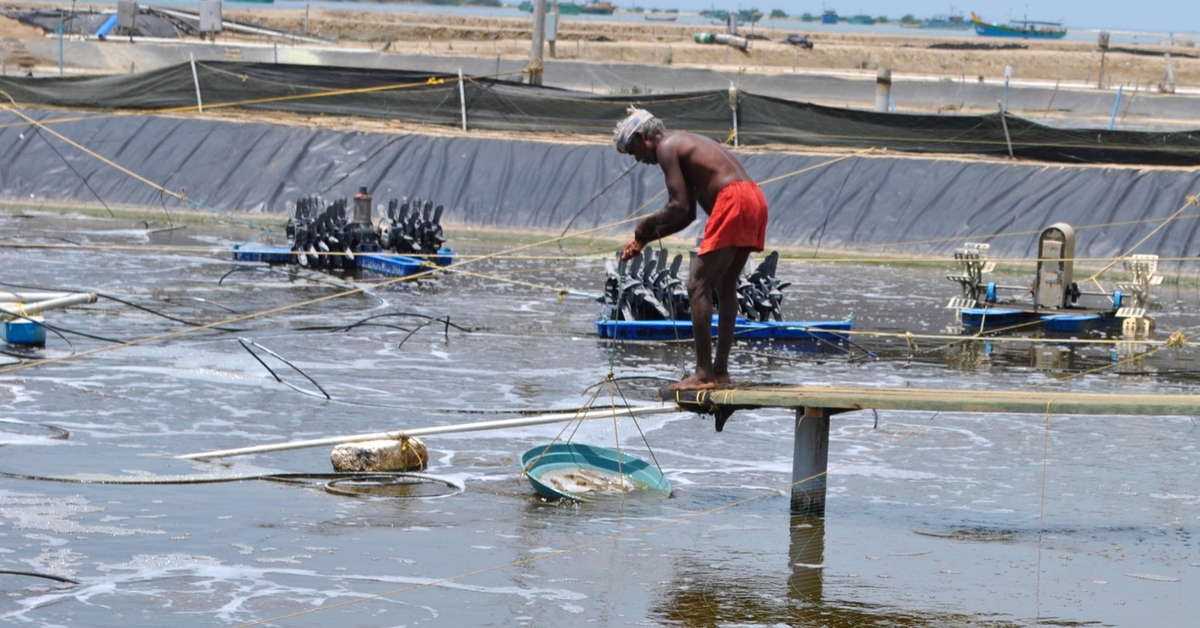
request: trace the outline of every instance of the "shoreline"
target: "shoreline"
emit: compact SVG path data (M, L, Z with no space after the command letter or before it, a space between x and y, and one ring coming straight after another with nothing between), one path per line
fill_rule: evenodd
M1171 53L1177 93L1200 89L1200 49L1183 45L1153 45L1115 46L1103 55L1093 42L978 38L969 31L886 33L807 31L801 21L791 29L743 28L740 33L757 35L746 53L718 44L696 44L693 37L699 30L716 30L722 27L669 23L562 19L553 55L547 45L546 64L556 59L597 63L625 63L678 67L728 67L743 72L813 72L833 74L891 69L895 80L911 77L980 82L1002 80L1008 66L1014 81L1074 83L1083 86L1100 84L1102 56L1104 63L1104 89L1124 86L1135 91L1154 91L1166 82L1165 53ZM307 33L336 40L326 48L368 50L383 54L432 54L472 58L529 59L531 22L529 17L491 17L441 13L366 11L349 6L335 9L319 8L308 11ZM296 33L306 32L304 8L226 8L223 17ZM33 41L47 38L40 30L0 16L0 38ZM792 32L803 32L815 46L810 51L780 42ZM217 37L216 44L233 45L272 40L262 37L231 36L227 33ZM1023 47L985 50L973 48L980 45ZM58 65L56 59L41 59L38 66ZM43 9L46 5L25 2L24 7ZM944 49L957 43L969 49ZM79 4L78 11L97 7Z

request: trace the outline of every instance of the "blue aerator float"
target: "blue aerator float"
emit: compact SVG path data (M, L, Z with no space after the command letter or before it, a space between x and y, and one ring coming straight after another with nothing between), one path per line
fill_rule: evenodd
M348 202L343 198L328 204L318 196L306 196L298 200L286 230L291 246L272 246L242 245L233 247L233 259L239 261L285 263L320 269L354 269L370 271L389 276L402 277L418 274L431 265L446 266L453 260L453 252L443 246L444 236L440 220L444 207L419 199L391 200L382 217L372 226L372 197L364 186L354 197L353 216L348 220L346 213Z
M603 318L596 323L599 337L623 340L680 340L693 338L690 302L684 282L678 275L683 256L678 254L668 266L668 252L660 249L656 256L653 252L642 253L627 262L606 260L607 277L604 294L599 300L604 307ZM791 284L776 279L779 252L773 252L751 273L743 277L737 288L739 313L735 329L735 339L798 341L845 341L845 333L854 326L849 319L840 321L783 321L780 308L784 289ZM712 334L717 332L715 316Z
M1149 290L1164 280L1157 273L1158 255L1127 255L1122 261L1131 280L1119 283L1112 292L1083 290L1074 280L1073 265L1075 237L1073 227L1064 223L1057 223L1041 231L1038 242L1037 273L1032 286L1004 285L984 280L984 275L994 271L995 264L987 260L990 244L968 243L955 251L955 258L961 266L961 274L947 275L947 279L960 284L963 296L951 299L947 307L955 310L963 331L993 330L1008 327L1024 330L1039 328L1052 332L1076 333L1122 326L1125 335L1146 335L1154 330L1154 319L1145 315L1150 304ZM1079 303L1085 296L1092 302L1087 305ZM1001 291L1007 292L1008 296L1001 297Z

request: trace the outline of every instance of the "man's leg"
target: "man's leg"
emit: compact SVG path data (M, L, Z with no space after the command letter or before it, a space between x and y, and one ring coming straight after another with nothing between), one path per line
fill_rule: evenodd
M733 258L716 285L718 297L719 314L717 348L713 366L713 376L720 385L731 381L728 369L728 362L736 324L736 320L739 309L737 301L737 287L742 271L751 251L748 247L737 249L724 249L734 251Z
M718 383L714 371L712 356L712 295L728 269L735 261L738 255L738 248L725 248L696 256L689 273L688 288L693 326L693 331L696 354L696 369L692 376L668 387L672 390L697 390L715 388ZM736 300L734 300L734 312L736 315ZM731 327L729 334L731 340L733 331ZM728 355L728 348L726 348L726 363Z

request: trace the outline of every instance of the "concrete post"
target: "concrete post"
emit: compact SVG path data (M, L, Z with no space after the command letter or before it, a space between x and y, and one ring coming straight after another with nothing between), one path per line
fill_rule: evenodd
M889 108L891 83L892 83L891 70L886 68L880 68L877 73L875 111L880 112L888 112Z
M1176 90L1176 82L1174 72L1173 73L1172 61L1170 53L1164 54L1166 66L1166 79L1163 86L1163 92L1166 93L1174 94Z
M823 518L825 514L827 480L825 474L828 462L828 447L830 423L830 414L828 410L819 408L803 408L798 410L795 426L791 503L790 508L791 514L799 516Z
M532 43L530 63L530 84L542 86L542 69L544 57L544 46L546 11L546 0L534 0L533 22L532 29Z

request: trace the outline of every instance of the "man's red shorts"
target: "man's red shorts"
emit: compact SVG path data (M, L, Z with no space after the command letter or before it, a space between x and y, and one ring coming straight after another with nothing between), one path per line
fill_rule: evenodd
M736 181L725 186L719 193L707 222L699 251L701 255L717 250L729 247L750 248L757 252L764 251L765 235L768 213L767 203L758 185L752 181Z

